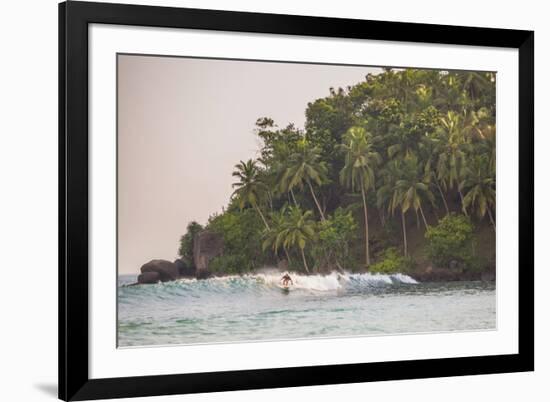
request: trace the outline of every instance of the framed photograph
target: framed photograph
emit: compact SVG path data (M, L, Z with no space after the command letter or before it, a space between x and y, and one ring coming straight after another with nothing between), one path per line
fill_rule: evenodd
M534 32L526 31L69 1L59 5L59 397L66 401L527 371L534 370L534 243L533 238Z

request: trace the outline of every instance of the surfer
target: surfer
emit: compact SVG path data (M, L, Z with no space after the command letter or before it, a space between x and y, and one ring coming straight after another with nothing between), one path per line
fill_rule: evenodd
M291 285L293 285L293 282L291 278L288 273L285 273L281 280L283 286L288 287L290 282Z

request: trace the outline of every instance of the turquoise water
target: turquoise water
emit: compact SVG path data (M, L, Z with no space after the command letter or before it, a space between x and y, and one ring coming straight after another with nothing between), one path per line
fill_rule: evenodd
M288 293L279 287L280 273L266 273L262 274L216 278L205 280L182 280L151 285L123 286L136 281L136 275L120 275L118 293L118 337L119 347L308 338L495 329L496 325L496 300L494 283L487 282L418 283L406 275L334 274L323 276L303 276L292 274L294 285Z

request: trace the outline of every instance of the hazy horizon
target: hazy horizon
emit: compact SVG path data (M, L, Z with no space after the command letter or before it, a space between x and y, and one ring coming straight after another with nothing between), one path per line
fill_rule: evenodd
M297 127L303 128L307 103L328 95L330 87L346 87L363 81L367 74L381 72L380 68L287 63L119 55L118 60L118 269L120 274L139 273L140 266L152 259L174 260L177 256L179 237L185 233L187 223L194 220L204 225L209 216L222 210L227 205L231 192L233 166L240 161L257 157L260 142L254 132L256 119L270 116L280 128L292 123Z

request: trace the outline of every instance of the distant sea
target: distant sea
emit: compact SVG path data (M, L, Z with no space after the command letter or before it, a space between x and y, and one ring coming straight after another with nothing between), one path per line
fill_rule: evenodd
M288 292L280 288L281 273L266 271L255 275L221 277L204 280L186 279L150 285L125 286L136 281L137 275L120 275L118 291L118 339L120 347L288 339L472 330L487 330L496 328L496 299L494 282L418 283L407 275L345 274L334 273L325 276L317 275L307 276L290 273L295 283Z

